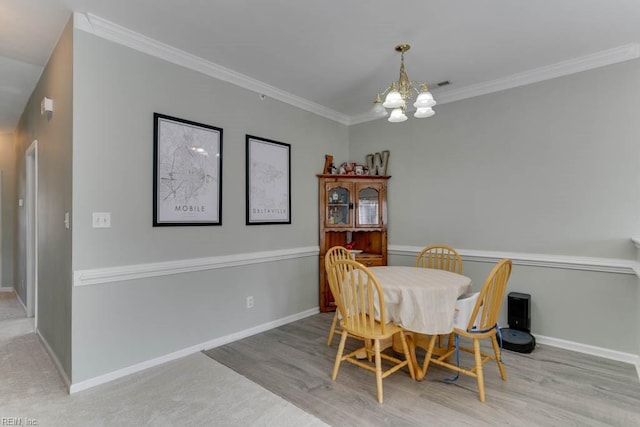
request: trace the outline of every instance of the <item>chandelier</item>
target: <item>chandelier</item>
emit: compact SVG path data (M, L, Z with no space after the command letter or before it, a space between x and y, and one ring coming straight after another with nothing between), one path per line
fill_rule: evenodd
M430 92L426 83L421 83L409 80L404 68L404 53L410 49L410 44L401 44L395 47L396 51L401 53L401 58L400 75L398 81L395 81L386 89L382 93L378 93L374 101L373 113L380 115L387 115L387 109L391 109L391 113L388 119L389 122L403 122L407 120L406 110L407 104L415 93L417 97L413 105L416 109L413 117L420 118L432 117L435 113L432 107L437 104ZM386 93L386 97L383 103L382 98ZM419 85L420 89L415 88Z

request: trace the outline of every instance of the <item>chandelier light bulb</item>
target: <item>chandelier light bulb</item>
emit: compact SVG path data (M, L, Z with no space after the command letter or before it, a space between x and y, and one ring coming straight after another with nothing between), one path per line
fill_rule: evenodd
M380 116L385 116L387 115L387 111L383 106L381 102L376 102L373 107L372 109L372 113L373 113Z
M414 117L419 118L427 118L432 116L436 113L435 112L431 107L422 107L417 109L414 115Z
M390 117L388 119L389 122L397 123L406 121L407 120L407 116L403 112L402 108L395 108L391 113Z
M432 107L436 105L436 101L434 99L432 94L428 91L422 91L418 96L415 103L412 105L416 108L428 108Z
M404 104L404 102L400 93L396 90L391 90L387 95L383 104L384 109L385 108L391 108L393 109L402 107Z

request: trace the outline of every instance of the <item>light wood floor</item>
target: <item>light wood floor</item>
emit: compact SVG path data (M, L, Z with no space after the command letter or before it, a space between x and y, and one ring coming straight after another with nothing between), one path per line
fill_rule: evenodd
M374 374L344 362L334 383L330 377L339 338L334 338L333 347L327 347L326 340L332 313L320 314L205 352L209 356L333 426L419 426L458 425L487 426L503 425L528 426L640 426L640 385L635 368L631 365L551 347L539 345L531 355L505 351L503 356L508 376L507 381L501 381L496 364L487 363L485 370L486 403L478 401L475 378L463 376L453 383L442 380L452 376L452 372L431 365L424 382L412 381L405 371L394 374L384 380L384 404L377 404ZM462 363L471 364L471 356L463 355Z

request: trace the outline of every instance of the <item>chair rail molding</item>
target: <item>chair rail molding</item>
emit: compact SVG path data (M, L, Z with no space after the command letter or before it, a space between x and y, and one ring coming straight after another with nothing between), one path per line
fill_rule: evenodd
M526 253L491 251L460 249L456 249L465 261L485 262L494 263L504 258L510 258L514 265L518 265L553 268L603 272L635 275L640 277L640 263L634 260L626 259L604 258ZM405 256L416 256L424 247L395 245L389 245L389 254Z
M221 268L232 267L315 256L319 256L319 246L313 246L269 251L245 253L202 258L180 260L94 269L74 271L74 287L116 282L191 272Z

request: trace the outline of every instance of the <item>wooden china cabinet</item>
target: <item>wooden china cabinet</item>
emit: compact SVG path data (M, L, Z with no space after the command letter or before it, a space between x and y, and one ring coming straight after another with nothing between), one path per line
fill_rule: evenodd
M329 248L338 245L350 247L354 252L357 261L367 266L380 266L387 265L387 182L390 176L346 175L319 175L319 209L320 283L320 312L335 311L335 303L329 286L324 263L325 255Z

